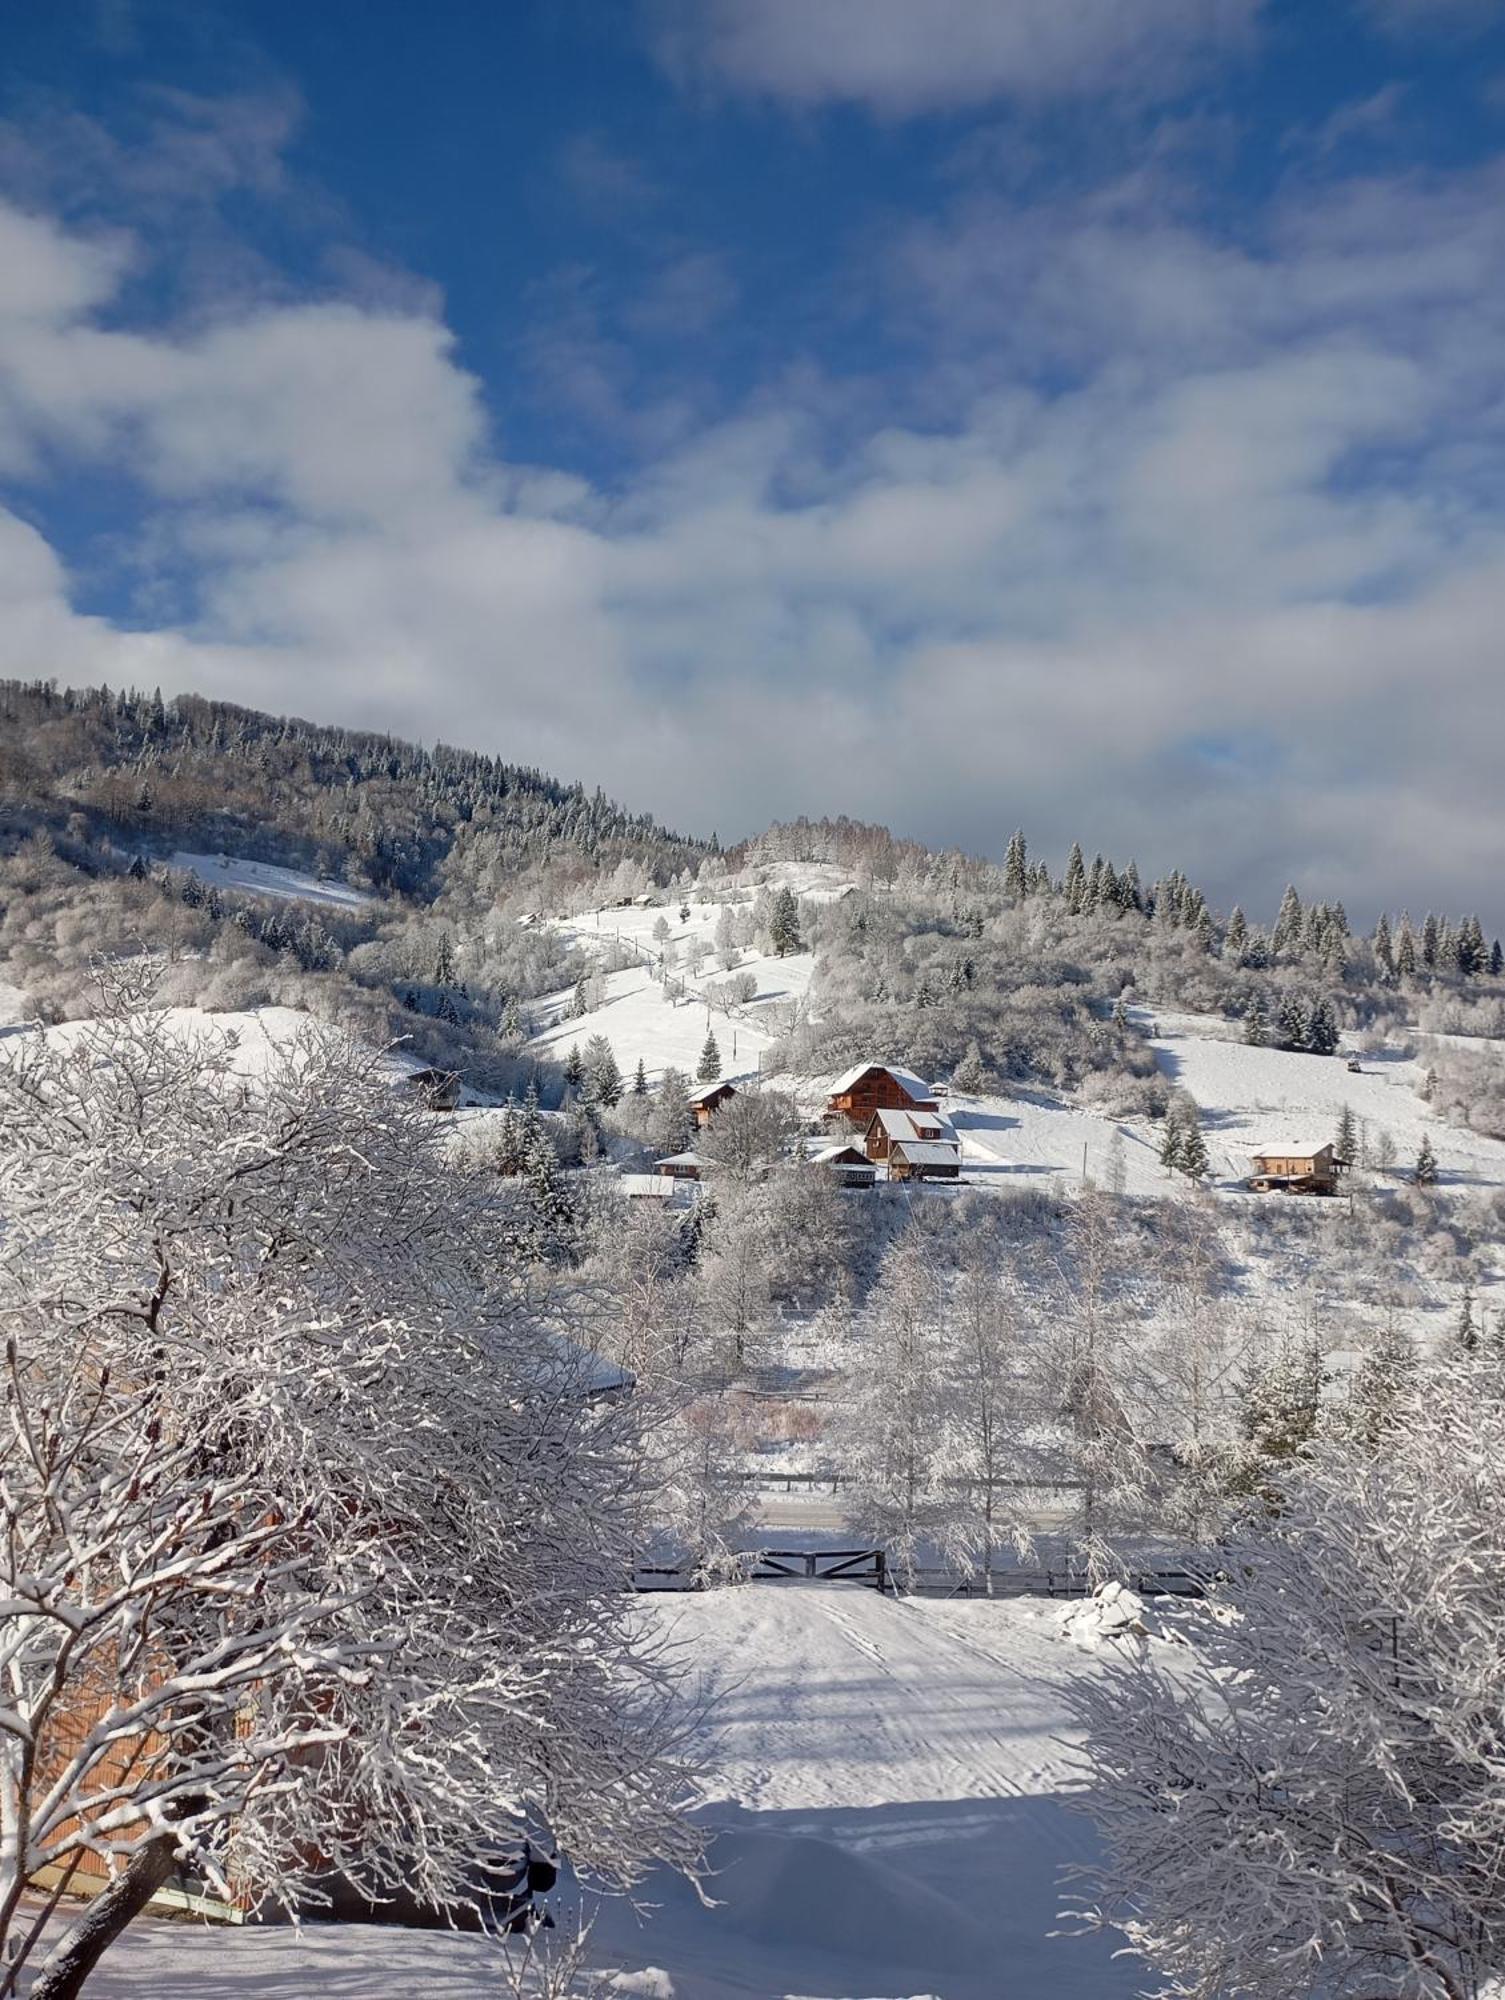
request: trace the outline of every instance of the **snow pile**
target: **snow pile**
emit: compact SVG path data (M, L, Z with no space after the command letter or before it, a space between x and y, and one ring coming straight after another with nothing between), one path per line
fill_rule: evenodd
M1083 1650L1095 1651L1107 1646L1118 1648L1137 1649L1147 1644L1151 1636L1143 1601L1135 1592L1115 1579L1102 1584L1088 1599L1066 1612L1063 1621L1063 1634Z

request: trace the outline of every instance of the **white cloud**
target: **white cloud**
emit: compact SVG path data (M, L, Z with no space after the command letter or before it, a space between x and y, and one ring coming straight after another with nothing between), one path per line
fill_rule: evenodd
M1010 97L1041 99L1122 93L1155 98L1182 85L1192 65L1246 45L1261 8L1261 0L753 0L660 0L650 15L657 52L670 73L687 83L734 89L802 105L855 101L886 115L901 115Z
M470 743L605 785L673 821L732 835L797 810L858 811L927 837L996 848L1017 821L1056 850L1075 835L1153 867L1183 863L1222 895L1268 896L1288 874L1324 894L1493 905L1505 817L1499 789L1498 612L1505 590L1504 498L1492 483L1505 416L1505 279L1494 177L1348 186L1282 210L1259 246L1226 243L1115 198L1032 212L972 203L898 247L891 283L952 386L945 424L928 425L846 385L795 375L729 423L686 429L618 494L495 458L479 394L435 317L370 305L258 307L192 332L114 329L107 314L125 254L0 207L0 239L15 247L0 334L0 441L42 463L135 476L143 499L143 559L198 578L195 613L163 632L125 631L73 609L65 568L35 529L0 514L0 672L145 682Z

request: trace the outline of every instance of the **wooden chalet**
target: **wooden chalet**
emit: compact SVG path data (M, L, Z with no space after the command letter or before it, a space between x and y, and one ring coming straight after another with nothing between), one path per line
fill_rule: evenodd
M958 1180L961 1172L960 1144L954 1140L924 1141L900 1138L892 1143L888 1156L889 1179L895 1181L922 1180Z
M726 1080L701 1085L689 1093L689 1101L698 1128L703 1129L709 1125L716 1112L738 1092L736 1086Z
M1314 1149L1298 1147L1268 1147L1250 1155L1255 1169L1246 1184L1252 1191L1326 1195L1336 1194L1340 1174L1347 1170L1348 1162L1337 1158L1334 1146L1330 1143Z
M405 1073L404 1080L426 1109L439 1112L450 1112L456 1109L459 1103L461 1087L459 1076L454 1072L431 1068L420 1068Z
M867 1157L874 1161L887 1160L894 1141L903 1140L925 1142L954 1141L956 1136L950 1121L938 1111L882 1109L875 1111L866 1128L864 1146Z
M930 1086L908 1072L891 1065L868 1063L855 1066L836 1080L831 1089L825 1111L826 1123L849 1129L865 1131L874 1113L880 1110L934 1111L937 1103Z
M842 1187L870 1189L876 1184L877 1167L866 1154L852 1144L833 1144L818 1150L811 1156L810 1163L827 1172Z
M703 1158L690 1149L657 1161L655 1170L656 1174L677 1181L699 1182L706 1163Z

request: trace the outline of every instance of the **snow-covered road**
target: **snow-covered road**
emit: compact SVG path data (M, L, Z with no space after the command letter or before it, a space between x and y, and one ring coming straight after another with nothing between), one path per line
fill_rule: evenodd
M601 1906L593 1938L600 1963L625 1974L616 1991L695 2000L1129 2000L1143 1981L1099 1939L1058 1935L1062 1868L1091 1854L1093 1833L1062 1797L1072 1771L1063 1683L1093 1664L1062 1635L1064 1607L1046 1602L896 1603L854 1585L758 1585L640 1603L651 1630L674 1639L714 1694L706 1740L706 1813L715 1830L709 1908L677 1879L651 1881L643 1914L620 1902ZM92 1983L102 2000L315 2000L374 2000L399 1991L462 2000L508 1991L490 1947L478 1940L346 1926L314 1926L303 1939L283 1931L217 1932L146 1922L108 1960Z

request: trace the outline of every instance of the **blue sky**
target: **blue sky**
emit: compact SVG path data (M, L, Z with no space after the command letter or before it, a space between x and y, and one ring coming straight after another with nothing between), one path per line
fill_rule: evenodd
M1264 905L1287 877L1365 910L1376 901L1498 905L1505 299L1505 10L1494 0L517 0L498 8L388 0L63 0L9 11L0 115L0 671L160 684L491 748L606 787L681 824L733 836L802 809L880 817L902 832L997 853L1016 821L1054 854L1073 838Z

